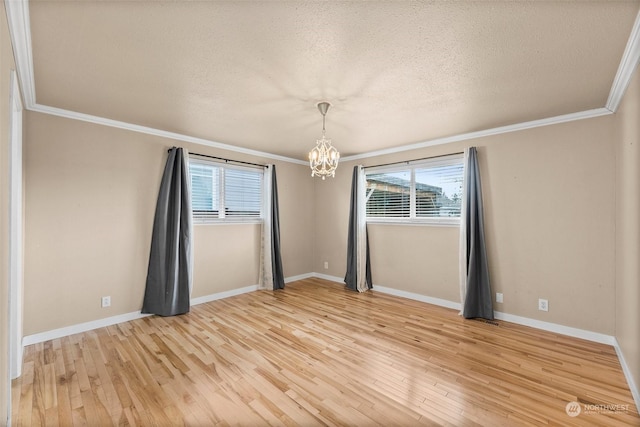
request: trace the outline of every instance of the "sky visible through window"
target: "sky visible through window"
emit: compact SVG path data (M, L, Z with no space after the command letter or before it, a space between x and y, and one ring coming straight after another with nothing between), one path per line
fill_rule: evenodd
M462 185L463 165L449 165L445 166L433 167L426 169L417 169L415 175L416 183L421 184L425 184L441 188L444 196L445 196L451 200L460 200L462 196Z

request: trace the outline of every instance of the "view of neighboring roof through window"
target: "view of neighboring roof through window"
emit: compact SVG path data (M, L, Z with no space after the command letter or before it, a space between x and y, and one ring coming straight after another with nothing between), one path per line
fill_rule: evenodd
M400 164L368 169L365 171L366 181L366 214L368 222L440 224L459 225L462 196L463 174L464 168L462 155L453 155L407 164Z

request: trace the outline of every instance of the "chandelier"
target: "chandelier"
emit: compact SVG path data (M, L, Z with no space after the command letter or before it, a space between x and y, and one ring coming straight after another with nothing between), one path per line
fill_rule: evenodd
M321 176L323 180L328 176L334 177L340 156L339 152L331 145L331 139L325 139L325 117L330 105L328 102L319 102L317 106L323 117L322 137L316 141L316 145L309 153L309 161L312 172L311 176Z

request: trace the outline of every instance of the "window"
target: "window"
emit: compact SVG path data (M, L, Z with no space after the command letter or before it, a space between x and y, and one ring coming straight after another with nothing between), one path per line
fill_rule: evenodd
M201 223L232 222L259 222L262 217L262 194L263 170L192 159L190 159L190 169L192 196L192 206L194 221Z
M405 164L374 168L366 170L366 214L368 222L428 223L458 224L460 216L464 165L462 155L453 155L409 165Z
M366 173L367 191L366 190L367 202L366 207L367 217L390 218L410 218L411 170L402 170L404 171L376 173Z

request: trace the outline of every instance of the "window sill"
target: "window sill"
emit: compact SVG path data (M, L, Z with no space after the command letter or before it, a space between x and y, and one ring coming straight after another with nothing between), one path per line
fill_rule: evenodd
M193 225L197 226L202 225L225 225L260 224L264 223L262 219L203 219L193 218Z
M413 226L421 226L444 227L460 227L460 218L450 219L444 219L405 219L407 220L399 219L367 219L366 222L368 224L379 225L390 225Z

